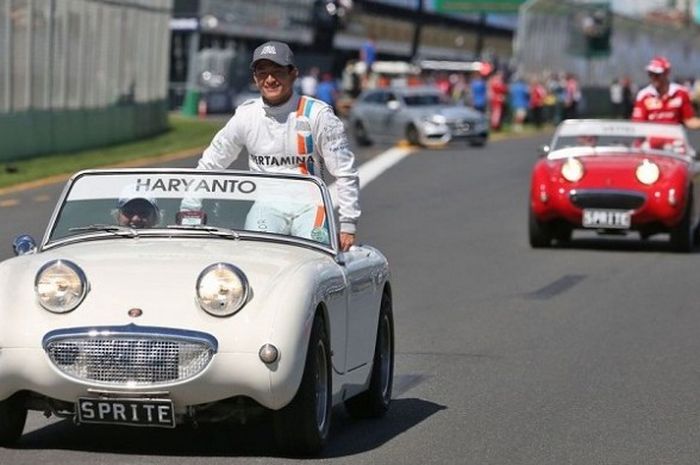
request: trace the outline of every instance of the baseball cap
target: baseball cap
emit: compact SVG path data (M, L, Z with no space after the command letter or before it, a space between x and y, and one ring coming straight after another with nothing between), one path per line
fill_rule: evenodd
M664 73L670 70L671 66L670 62L666 58L662 56L654 56L651 60L646 67L646 70L651 73L660 74Z
M119 198L117 202L117 208L121 209L131 202L139 201L147 203L157 211L158 211L158 207L156 199L150 196L140 192L136 192L136 189L132 186L126 186L121 192Z
M294 55L289 46L285 43L277 41L269 41L256 48L253 54L253 58L250 65L251 69L253 68L256 62L262 59L269 60L282 66L296 66L294 60Z

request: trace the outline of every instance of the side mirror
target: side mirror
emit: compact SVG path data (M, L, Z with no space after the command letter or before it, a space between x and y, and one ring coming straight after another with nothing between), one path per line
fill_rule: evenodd
M546 156L550 151L551 149L549 145L544 145L539 147L539 156L542 157Z
M400 104L399 101L395 100L392 100L387 103L387 106L390 110L395 111L399 109L400 108Z
M15 256L30 254L35 252L37 248L35 240L29 235L24 234L16 237L13 242L12 245Z

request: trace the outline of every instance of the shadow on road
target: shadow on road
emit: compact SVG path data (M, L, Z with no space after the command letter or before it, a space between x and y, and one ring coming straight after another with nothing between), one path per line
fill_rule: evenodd
M25 434L16 448L28 450L70 450L97 453L112 453L132 455L195 456L211 457L218 456L268 456L283 457L284 453L273 446L271 420L267 417L261 417L244 425L218 424L203 425L199 428L181 427L171 430L150 429L104 426L77 426L67 419ZM320 457L339 457L361 453L377 448L447 407L423 400L413 398L393 399L389 413L383 419L361 420L350 419L342 407L334 409L330 440Z

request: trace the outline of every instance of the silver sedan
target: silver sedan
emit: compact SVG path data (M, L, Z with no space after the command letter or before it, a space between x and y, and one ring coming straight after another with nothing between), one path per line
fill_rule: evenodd
M406 138L410 144L426 146L443 145L457 139L467 140L473 146L484 146L489 136L488 122L482 113L470 107L449 102L438 89L427 87L399 87L401 88L375 89L364 91L354 104L349 116L350 126L359 145L367 145L376 141L394 141Z

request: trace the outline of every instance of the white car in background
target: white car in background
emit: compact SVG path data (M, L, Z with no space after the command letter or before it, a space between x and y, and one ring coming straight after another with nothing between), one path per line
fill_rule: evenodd
M429 146L441 146L453 141L464 140L474 146L484 146L489 138L489 127L486 118L481 112L466 106L449 102L437 88L429 87L411 87L407 86L373 89L364 91L357 99L353 105L348 118L350 128L354 135L356 142L360 145L367 145L379 141L396 142L403 139L414 145Z
M302 454L316 454L327 440L333 406L342 403L353 417L382 416L389 408L393 381L394 337L390 275L386 258L371 246L356 246L346 253L339 250L337 224L326 185L314 177L243 172L170 169L93 170L76 173L67 184L39 246L28 236L19 236L14 242L16 256L0 263L0 414L0 444L8 445L20 438L28 409L44 411L85 424L97 423L170 428L182 423L244 419L261 411L272 411L275 437L283 448ZM291 201L309 222L289 231L254 231L246 226L246 217L252 205L289 207ZM117 224L120 213L135 198L135 205L153 206L152 222L140 226ZM183 205L197 205L196 209L183 209Z

